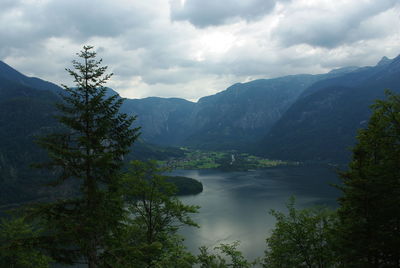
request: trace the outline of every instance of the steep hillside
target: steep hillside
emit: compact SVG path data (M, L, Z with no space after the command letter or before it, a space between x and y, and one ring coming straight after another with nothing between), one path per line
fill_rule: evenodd
M137 115L137 124L141 126L142 137L146 142L163 145L182 146L190 146L203 149L237 149L245 147L249 143L262 137L290 106L304 90L315 82L327 77L335 76L337 74L327 74L323 75L297 75L278 78L257 80L246 83L238 83L219 93L202 98L196 103L177 98L161 98L153 97L141 99L127 99L121 109L125 112L132 115Z
M320 75L296 75L272 79L263 79L245 83L238 83L221 92L211 96L201 98L197 104L189 122L190 135L182 143L200 148L215 149L236 149L246 147L248 143L253 142L261 137L263 133L266 133L270 128L290 106L306 88L323 77Z
M33 163L44 161L48 155L43 151L35 144L35 139L39 136L60 130L60 126L54 117L56 114L55 103L62 100L57 93L62 90L55 85L40 79L34 79L28 78L2 63L0 73L0 190L0 204L24 201L45 197L70 195L76 187L69 185L55 189L43 187L51 178L51 174L43 170L34 169L29 166ZM133 146L130 154L126 157L127 161L131 159L164 159L170 156L179 156L183 154L179 149L154 146L139 140Z
M6 81L10 81L14 82L14 83L22 86L34 88L40 90L46 90L56 92L60 92L61 88L58 86L50 82L34 77L29 77L24 75L11 67L5 63L1 61L0 62L0 82L3 86Z
M164 145L181 145L183 140L185 139L192 130L189 120L195 108L196 104L179 98L165 98L149 97L151 98L137 99L127 99L122 108L123 112L133 115L137 115L137 125L141 126L142 138L149 142Z
M22 197L26 200L37 197L37 193L43 191L40 186L44 184L48 179L49 174L45 172L31 169L29 165L34 162L44 160L47 155L34 144L35 136L40 135L57 127L56 121L53 116L55 116L54 103L59 100L57 95L45 90L39 90L6 80L0 77L0 184L1 190L0 203L11 202L18 200ZM34 183L36 185L35 190L31 190Z
M142 128L142 138L147 142L164 145L181 146L189 146L202 149L239 149L248 150L249 145L262 138L304 91L315 83L325 79L337 77L354 70L354 67L337 70L328 74L314 75L296 75L270 79L262 79L249 82L236 84L217 94L201 98L196 104L182 99L174 98L169 99L152 97L143 99L127 100L122 108L125 113L138 115L138 123Z
M370 106L375 100L384 98L384 89L390 89L396 92L400 92L400 56L390 61L384 59L377 66L357 69L351 72L335 78L321 81L316 83L308 89L304 93L288 110L274 126L258 146L258 152L273 158L297 160L343 162L347 161L350 155L350 148L354 143L357 130L365 125L370 115Z

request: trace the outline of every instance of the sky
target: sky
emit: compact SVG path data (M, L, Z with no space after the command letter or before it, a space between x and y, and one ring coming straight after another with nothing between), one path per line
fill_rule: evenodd
M0 59L28 76L34 76L59 84L73 85L71 77L66 73L65 68L71 68L71 62L84 45L93 45L102 61L114 75L107 85L126 98L142 98L151 96L184 98L193 101L223 90L235 83L302 73L325 73L332 69L348 66L361 66L374 65L384 56L392 58L400 54L400 0L394 0L169 0L0 0Z

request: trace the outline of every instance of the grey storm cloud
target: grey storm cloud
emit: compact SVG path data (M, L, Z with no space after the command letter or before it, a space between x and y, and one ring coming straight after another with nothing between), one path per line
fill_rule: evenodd
M338 2L333 11L326 8L303 8L288 10L274 30L273 37L279 40L283 46L287 46L303 44L328 48L333 48L343 44L378 37L385 34L385 29L390 28L390 25L382 25L382 28L374 28L363 25L367 20L399 5L399 0L380 0L378 1L358 1Z
M99 36L114 37L119 35L131 28L145 27L147 20L145 11L139 12L133 9L128 5L120 4L107 0L95 1L95 6L92 1L72 0L67 1L52 1L42 10L46 15L46 22L42 25L52 25L52 30L54 34L56 30L61 35L75 36L78 38L83 38L89 36Z
M245 1L235 0L226 1L218 0L187 0L182 2L181 0L171 0L171 16L172 20L186 20L188 21L197 27L203 28L203 27L219 25L227 23L232 19L239 18L251 21L251 20L255 20L271 12L274 8L278 0L249 0ZM279 0L282 2L287 2L284 0Z
M1 4L1 8L4 10L6 10L15 6L19 4L17 3L21 1L13 0L3 0Z
M384 55L392 57L398 54L400 36L399 17L400 11L399 0L343 0L339 1L325 0L310 1L298 0L111 0L0 0L0 59L26 74L39 77L57 83L68 84L70 79L64 70L84 44L94 45L106 64L115 75L109 85L129 97L164 96L168 97L177 96L193 100L224 89L233 83L297 73L316 73L347 65L364 65L374 63Z
M137 10L122 2L117 2L105 0L96 0L95 6L92 1L79 0L59 1L45 1L41 3L35 2L1 0L0 19L0 40L2 40L2 45L0 48L0 58L10 53L10 48L26 48L36 46L45 39L56 37L62 37L70 39L78 43L83 43L90 38L95 36L102 37L116 37L123 34L128 29L141 28L146 27L149 15L145 10Z

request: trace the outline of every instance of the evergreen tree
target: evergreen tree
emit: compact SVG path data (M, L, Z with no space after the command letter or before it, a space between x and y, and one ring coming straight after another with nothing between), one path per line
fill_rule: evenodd
M345 267L400 267L400 96L387 92L388 100L378 101L373 106L373 114L367 127L359 132L358 143L353 150L353 158L347 171L341 174L343 182L343 197L339 199L340 207L338 211L340 218L340 226L338 234L340 238L340 254Z
M36 206L34 212L46 230L46 237L42 237L42 243L47 244L47 248L55 260L65 263L87 263L89 268L94 268L100 265L102 256L106 253L109 236L118 233L124 213L123 204L123 199L119 190L120 170L123 163L123 158L138 135L138 128L130 128L135 118L118 112L123 100L116 95L106 98L106 89L104 85L112 74L106 74L107 66L101 66L102 60L96 60L96 54L91 46L84 46L82 51L78 54L80 61L73 60L73 70L66 69L74 79L76 87L63 86L66 92L62 96L64 101L57 106L60 112L58 119L63 126L64 132L49 135L40 139L39 144L48 151L49 161L38 166L51 169L58 177L52 185L59 185L69 181L78 181L80 188L80 194L74 198L59 200L55 202Z

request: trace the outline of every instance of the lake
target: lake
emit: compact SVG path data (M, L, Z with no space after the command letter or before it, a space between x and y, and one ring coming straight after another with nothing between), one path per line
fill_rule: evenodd
M171 172L172 175L191 177L202 182L204 189L202 193L192 196L187 196L179 198L185 203L201 206L199 213L192 217L199 224L201 228L185 227L180 232L186 239L185 244L192 253L198 253L198 247L204 245L211 248L222 243L230 243L237 240L241 241L240 250L250 259L262 256L266 246L265 240L274 226L275 220L269 213L271 209L286 211L285 205L289 197L293 195L296 199L297 208L303 208L318 204L322 204L332 207L337 207L336 199L341 192L328 184L338 184L339 180L334 169L324 166L298 166L294 167L278 167L261 170L242 172L226 172L214 170L179 170Z

